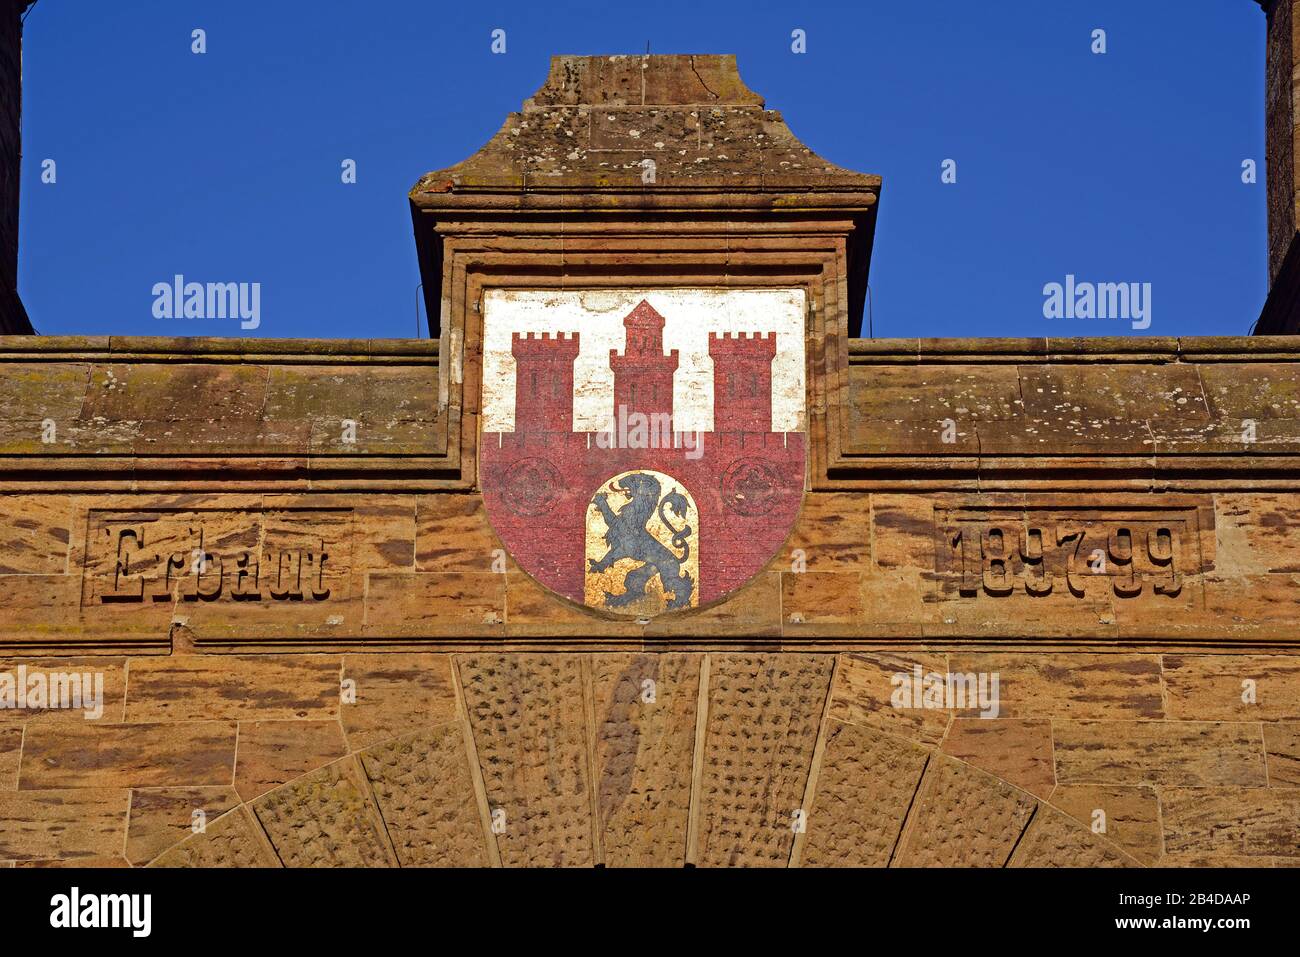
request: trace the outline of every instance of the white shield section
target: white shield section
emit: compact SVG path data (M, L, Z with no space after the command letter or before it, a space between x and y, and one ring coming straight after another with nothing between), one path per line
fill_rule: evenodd
M580 352L575 364L574 432L596 432L608 429L613 407L614 378L609 363L610 349L623 350L625 343L624 317L644 299L665 318L664 351L679 350L680 363L674 381L674 429L685 432L707 432L713 429L713 363L708 353L709 333L776 333L777 350L772 365L772 429L776 432L801 432L806 429L804 341L805 297L803 289L521 290L492 289L485 292L482 431L513 432L516 364L511 352L512 333L580 333Z

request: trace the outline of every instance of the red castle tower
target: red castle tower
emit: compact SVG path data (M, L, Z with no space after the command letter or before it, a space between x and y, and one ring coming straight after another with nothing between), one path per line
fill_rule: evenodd
M579 353L580 343L579 333L560 333L553 339L549 333L533 334L514 333L512 339L512 354L516 361L515 433L548 432L569 433L573 431L574 363Z
M776 353L776 335L725 334L709 333L708 352L714 363L714 432L769 433L772 426L771 403L772 396L771 365Z
M667 423L670 431L673 408L673 379L679 364L678 349L664 355L663 342L664 317L643 299L625 318L626 341L624 354L620 355L617 350L610 349L610 366L614 374L614 415L617 422L621 407L625 416L638 412L651 416L663 416L667 418L651 420Z

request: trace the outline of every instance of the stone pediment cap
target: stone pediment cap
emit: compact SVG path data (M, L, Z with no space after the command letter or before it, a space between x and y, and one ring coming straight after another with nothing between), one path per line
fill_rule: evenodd
M816 155L792 134L781 115L742 82L734 55L633 55L629 56L554 56L545 82L477 153L455 166L423 175L409 194L414 209L521 207L526 194L528 208L551 205L564 209L692 208L704 192L721 196L721 207L780 209L818 208L863 209L875 205L881 178L844 169ZM609 195L635 193L631 201Z

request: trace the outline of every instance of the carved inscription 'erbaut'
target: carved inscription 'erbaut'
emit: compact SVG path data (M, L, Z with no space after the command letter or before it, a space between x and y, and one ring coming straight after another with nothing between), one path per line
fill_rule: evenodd
M308 510L267 513L226 510L202 510L181 512L94 513L91 518L86 561L87 602L124 604L171 601L324 601L337 596L338 587L344 583L346 564L340 550L350 512Z
M936 508L936 559L940 599L1014 596L1077 598L1113 596L1122 599L1144 596L1174 598L1183 596L1189 580L1198 586L1203 569L1200 554L1198 512L1196 508L1142 509L1010 507Z

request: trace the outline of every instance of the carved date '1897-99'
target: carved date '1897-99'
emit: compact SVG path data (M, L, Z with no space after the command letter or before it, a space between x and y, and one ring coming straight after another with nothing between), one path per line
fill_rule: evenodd
M1197 525L1194 510L1170 510L1170 514L1154 515L1037 514L1005 515L948 514L939 519L939 573L947 597L1005 597L1018 593L1032 597L1061 596L1082 598L1107 592L1118 598L1136 598L1144 594L1176 598L1183 593L1186 580L1201 573Z

